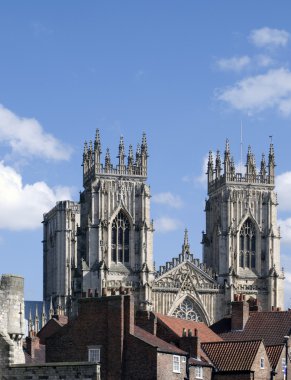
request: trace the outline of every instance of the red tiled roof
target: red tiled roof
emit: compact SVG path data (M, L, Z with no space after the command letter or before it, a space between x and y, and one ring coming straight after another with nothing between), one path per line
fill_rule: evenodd
M255 340L259 339L259 340L263 339L265 346L272 346L282 344L284 343L284 336L288 335L289 337L291 330L291 311L276 311L272 312L255 312L251 313L243 331L224 332L219 335L225 340Z
M225 342L221 342L203 343L201 346L216 368L220 371L250 371L255 358L262 341L257 340L255 341L247 341Z
M186 352L171 344L166 342L163 340L153 335L141 328L137 326L134 326L134 336L148 344L159 349L160 351L170 353L182 355L187 355L187 353Z
M179 337L182 337L184 327L186 330L191 329L193 334L195 329L197 329L199 338L201 342L213 342L222 341L222 338L212 331L205 323L182 319L170 316L166 316L159 313L155 313L159 321L161 321L169 328Z
M266 349L267 354L272 368L275 369L276 369L277 365L282 353L282 351L284 348L284 344L282 345L267 346Z

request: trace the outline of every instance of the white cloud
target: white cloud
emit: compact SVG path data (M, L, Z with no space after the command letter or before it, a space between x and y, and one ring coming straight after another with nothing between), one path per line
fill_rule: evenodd
M55 204L59 199L72 199L71 190L66 187L51 188L44 182L37 182L33 184L23 184L21 175L12 168L8 166L5 166L3 162L0 162L0 229L17 230L29 230L41 227L41 224L43 213L48 212Z
M287 44L290 37L290 34L286 31L285 30L273 29L266 27L260 29L252 30L250 34L250 40L255 46L260 47L280 46L284 46Z
M186 175L182 177L182 181L188 183L193 184L191 185L197 186L197 184L200 188L201 184L204 188L207 186L207 173L206 175L207 169L208 159L208 155L209 154L205 155L202 161L201 170L201 174L199 175L194 174L194 173L190 175Z
M23 157L40 157L45 159L62 160L68 160L72 152L71 148L63 144L50 134L46 133L37 120L30 118L22 118L16 115L2 105L0 105L0 141L8 144L11 148L12 152Z
M281 236L282 240L282 243L287 244L291 244L291 218L286 218L288 219L278 219L278 224L280 227Z
M229 71L240 71L250 65L251 61L250 57L246 56L240 56L242 57L237 57L225 58L219 59L217 62L218 67L222 70Z
M267 73L255 76L248 77L236 83L234 86L218 91L217 96L218 99L226 102L234 108L238 110L245 111L249 113L259 112L269 108L277 108L279 112L285 116L289 116L291 113L291 73L288 69L280 68L279 69L269 70Z
M259 55L255 56L255 63L260 67L266 67L270 66L274 64L274 60L270 57L266 55Z
M164 193L160 193L153 195L152 200L152 201L156 203L161 204L167 205L174 208L181 208L183 205L183 203L180 197L169 192L162 192Z
M251 70L249 69L265 68L275 64L275 62L270 56L261 54L250 57L246 55L238 57L236 56L229 58L223 58L219 59L216 63L219 69L225 71L233 71L238 73L245 69Z
M208 160L209 156L208 154L204 156L202 163L201 172L200 176L198 176L195 178L196 182L197 182L205 187L207 184L207 173L206 175L208 168Z
M166 232L170 232L179 229L182 225L180 221L176 219L168 217L160 217L154 221L154 227L157 232L165 233Z
M290 199L291 189L291 172L289 171L276 176L276 181L275 179L276 186L276 190L278 195L279 209L285 211L290 211L291 209L291 203Z

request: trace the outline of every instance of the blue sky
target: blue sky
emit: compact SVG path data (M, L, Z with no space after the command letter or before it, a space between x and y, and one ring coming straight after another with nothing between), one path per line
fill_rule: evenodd
M240 126L243 125L243 159L250 143L259 163L261 152L268 153L269 135L272 135L276 153L279 212L282 234L282 262L286 275L286 305L291 306L291 204L289 197L291 190L291 54L290 2L219 1L49 1L4 1L0 8L0 153L0 240L1 272L25 275L25 299L42 299L42 214L52 207L57 200L70 198L77 201L82 185L81 161L84 141L94 138L96 128L100 129L104 153L108 145L112 157L116 156L120 135L124 136L126 146L140 142L143 130L147 133L150 154L148 179L152 194L152 216L155 222L154 251L156 264L160 265L180 252L185 226L188 230L192 253L201 258L201 232L204 228L204 204L206 193L204 162L209 150L224 149L225 140L228 136L237 163L240 159Z

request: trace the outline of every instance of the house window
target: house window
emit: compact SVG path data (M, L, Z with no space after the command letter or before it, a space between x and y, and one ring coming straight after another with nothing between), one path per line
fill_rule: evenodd
M239 257L240 257L239 263L240 267L247 268L256 268L256 230L254 225L250 219L247 219L241 228L240 233L240 241L239 245L240 245L239 251L240 253Z
M285 372L286 363L286 359L284 358L282 358L282 372Z
M129 221L124 212L120 211L112 223L111 238L111 252L112 252L111 256L113 262L129 263L129 234L130 226Z
M197 366L196 369L196 378L199 379L203 379L203 368L201 366Z
M173 358L173 371L174 373L178 373L182 372L180 370L180 356L174 355Z
M95 362L99 363L100 361L100 348L88 348L88 361L91 362Z
M260 368L263 369L266 367L264 365L265 363L264 357L261 357L260 362Z

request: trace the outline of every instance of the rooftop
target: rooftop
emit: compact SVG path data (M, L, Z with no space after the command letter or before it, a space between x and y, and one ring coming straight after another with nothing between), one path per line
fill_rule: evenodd
M155 347L160 351L168 353L172 353L182 355L187 355L187 353L186 352L171 344L166 342L163 340L153 335L141 328L135 325L134 330L134 336L153 347Z
M193 333L197 329L199 337L201 342L213 342L222 341L222 338L213 331L203 322L198 322L190 320L186 320L174 317L164 315L159 313L155 313L158 319L174 332L178 337L183 337L183 329L189 330L190 329Z
M231 341L239 341L255 339L259 339L264 341L265 346L270 346L279 345L284 343L284 336L290 335L291 331L291 311L274 311L270 312L251 312L243 331L231 331L231 318L229 317L224 318L211 326L211 329L224 340Z
M202 343L201 347L207 355L216 368L220 371L250 371L256 356L259 348L263 341L259 340L254 340L252 341L216 342L208 343Z

